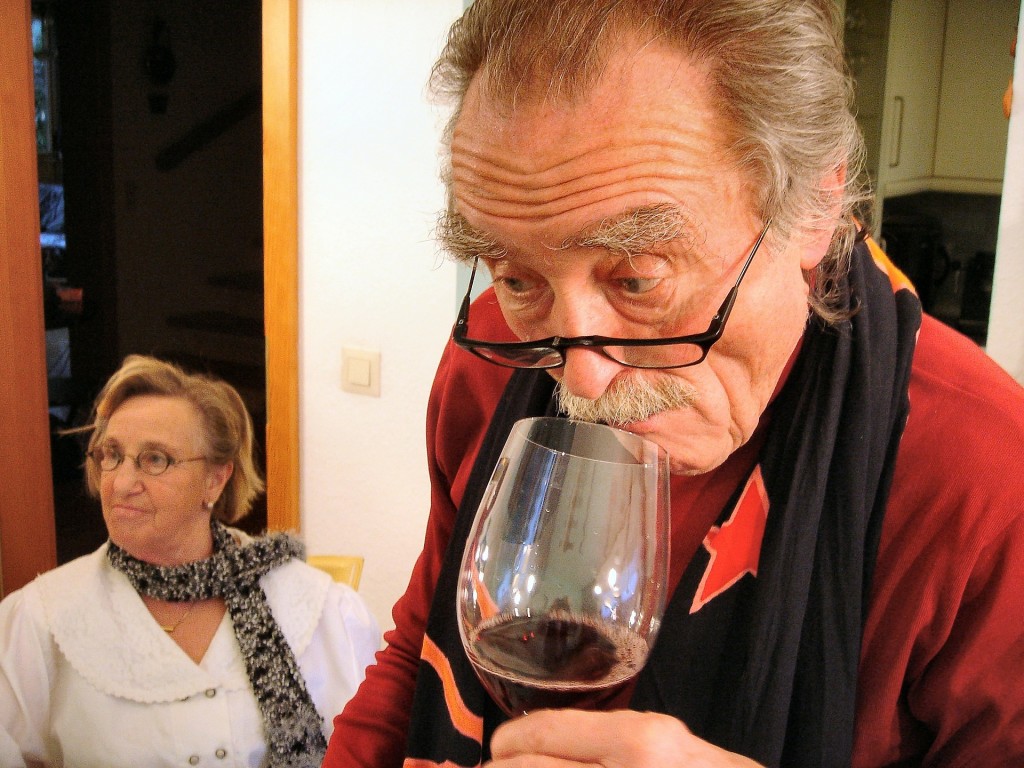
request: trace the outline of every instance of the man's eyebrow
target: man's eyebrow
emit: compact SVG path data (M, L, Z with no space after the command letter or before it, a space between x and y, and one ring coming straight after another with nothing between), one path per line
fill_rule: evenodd
M679 207L667 203L639 207L605 219L566 240L553 250L563 250L575 247L600 248L629 255L640 253L655 246L679 240L692 244L696 239L696 229L692 216ZM489 235L471 225L458 211L447 210L438 215L436 235L439 245L458 261L469 262L475 258L498 259L508 256L508 250Z
M676 206L667 204L643 206L603 220L579 234L569 238L562 244L561 249L577 247L600 248L629 255L640 253L655 246L675 241L692 242L695 238L695 229L692 217Z
M489 259L502 258L507 255L507 250L491 237L473 226L457 211L447 210L438 215L436 237L440 246L458 261L469 262L478 257Z

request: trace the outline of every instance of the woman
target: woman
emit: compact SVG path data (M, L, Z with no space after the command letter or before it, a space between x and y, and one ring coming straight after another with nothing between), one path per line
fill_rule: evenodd
M86 464L88 490L99 497L110 540L97 551L42 575L0 603L0 766L319 766L334 717L354 692L380 643L378 626L358 594L302 561L302 545L284 534L253 539L225 525L245 515L263 486L253 461L253 427L243 402L233 387L148 357L130 356L104 387L96 401Z

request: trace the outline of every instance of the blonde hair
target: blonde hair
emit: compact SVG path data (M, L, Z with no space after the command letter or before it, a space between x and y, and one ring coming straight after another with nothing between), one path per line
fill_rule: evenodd
M849 253L861 224L869 224L872 200L864 171L864 143L853 113L853 87L843 55L838 11L834 0L477 0L451 28L447 43L430 77L434 92L455 102L445 139L448 146L467 89L477 73L486 72L479 82L488 97L513 106L518 99L558 99L568 102L581 98L596 83L611 52L622 44L643 45L656 39L674 47L706 72L713 99L732 127L728 148L751 185L762 218L772 217L773 237L784 241L795 228L835 230L826 256L809 278L812 309L827 320L838 320L836 284L847 272ZM844 170L846 175L841 190L826 182ZM452 210L450 171L445 173Z
M77 431L91 431L87 449L90 453L104 438L110 417L123 403L136 396L153 395L183 398L193 405L200 414L204 432L202 438L206 448L206 458L214 465L233 463L234 470L213 510L213 516L225 523L236 522L250 511L253 502L265 488L254 458L254 430L251 417L240 395L230 384L210 376L189 373L178 366L149 356L130 355L106 383L94 402L91 423ZM86 482L91 495L98 496L100 471L95 462L87 461L85 466Z

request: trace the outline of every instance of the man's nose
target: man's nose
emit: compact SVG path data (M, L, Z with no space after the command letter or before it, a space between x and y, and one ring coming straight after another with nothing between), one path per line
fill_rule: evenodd
M601 396L615 378L624 370L624 366L603 355L599 350L582 347L574 347L565 351L565 365L555 374L565 389L573 395L593 400Z
M564 354L565 362L563 367L552 372L570 394L589 399L595 399L601 396L615 377L623 370L622 366L595 349L583 347L570 347ZM555 333L567 337L591 335L609 335L619 330L608 326L607 309L600 300L580 292L558 298L552 313Z

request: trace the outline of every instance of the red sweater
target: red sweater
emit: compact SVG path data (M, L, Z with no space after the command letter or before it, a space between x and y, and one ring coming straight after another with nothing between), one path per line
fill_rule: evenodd
M901 444L882 535L862 645L853 767L906 765L947 766L1024 766L1024 501L1024 390L969 340L925 316L916 350L909 392L911 411ZM431 394L426 427L432 500L424 544L406 592L392 610L396 629L386 635L387 644L354 698L336 720L324 768L401 766L422 640L433 593L459 503L490 418L511 371L480 360L450 344L442 357ZM675 584L734 489L752 470L761 441L759 434L718 469L703 476L673 479L672 578ZM474 320L509 335L490 291L474 304Z

